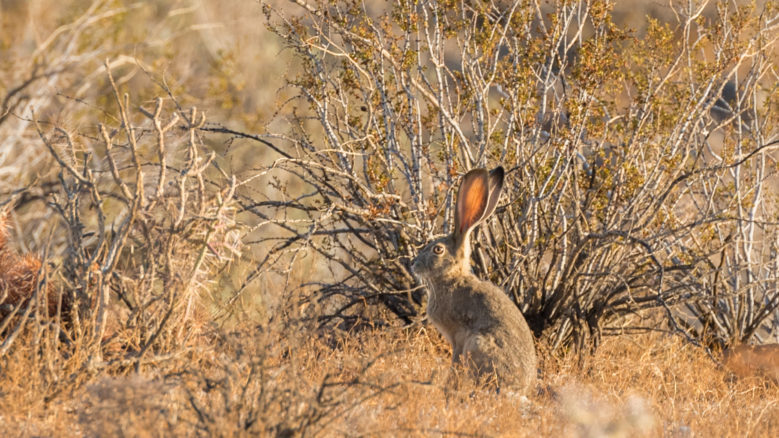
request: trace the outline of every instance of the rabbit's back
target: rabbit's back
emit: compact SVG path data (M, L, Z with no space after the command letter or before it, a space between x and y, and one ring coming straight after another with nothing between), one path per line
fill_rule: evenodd
M500 384L516 387L521 390L526 390L535 381L537 361L532 334L521 312L502 290L490 282L482 281L474 276L468 276L438 283L433 289L428 306L428 315L431 320L453 346L453 358L455 362L465 357L474 363L481 374L495 374Z

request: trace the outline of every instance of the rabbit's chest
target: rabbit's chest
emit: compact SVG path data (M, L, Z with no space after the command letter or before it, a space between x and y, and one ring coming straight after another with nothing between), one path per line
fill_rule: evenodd
M446 291L449 293L441 294L431 294L428 301L427 314L429 319L443 336L453 345L455 340L459 338L459 332L470 332L478 322L480 312L482 314L481 303L471 300L463 300L463 295L457 296L456 291Z
M452 316L452 308L450 300L442 299L434 294L429 295L427 310L427 314L429 319L440 333L444 336L451 345L453 343L458 326Z

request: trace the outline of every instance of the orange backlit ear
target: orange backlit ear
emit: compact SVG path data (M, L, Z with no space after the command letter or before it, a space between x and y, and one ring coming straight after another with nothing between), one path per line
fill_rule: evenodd
M499 166L489 172L489 191L488 204L481 220L485 220L494 213L503 185L505 173L503 167Z
M459 238L463 236L480 221L483 216L488 204L489 192L489 173L484 169L474 169L465 175L460 186L458 194L455 212L455 236Z

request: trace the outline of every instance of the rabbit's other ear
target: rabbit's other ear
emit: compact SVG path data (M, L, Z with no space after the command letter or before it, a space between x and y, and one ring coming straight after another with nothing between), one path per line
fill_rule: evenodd
M483 217L488 205L490 184L489 179L490 177L486 169L474 169L467 173L463 178L459 188L456 204L455 213L455 224L454 237L458 242L462 242L469 232Z
M480 222L487 219L491 215L492 215L496 208L498 200L500 196L503 185L505 173L503 167L499 166L489 172L489 194L487 206L483 215L480 220Z

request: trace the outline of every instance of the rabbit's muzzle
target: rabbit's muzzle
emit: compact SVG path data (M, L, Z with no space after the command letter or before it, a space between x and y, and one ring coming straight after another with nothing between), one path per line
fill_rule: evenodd
M411 266L411 271L417 278L422 279L428 274L431 269L431 264L430 255L425 252L420 252L413 260Z

